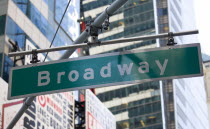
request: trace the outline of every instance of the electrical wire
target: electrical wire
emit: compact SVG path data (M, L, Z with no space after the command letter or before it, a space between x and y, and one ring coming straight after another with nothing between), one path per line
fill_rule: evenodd
M69 1L63 14L59 24L58 25L57 29L54 35L50 45L49 48L51 48L51 46L52 46L56 36L60 27L64 17L68 8L71 1L72 0L69 0ZM47 52L43 61L44 63L47 57L49 52Z

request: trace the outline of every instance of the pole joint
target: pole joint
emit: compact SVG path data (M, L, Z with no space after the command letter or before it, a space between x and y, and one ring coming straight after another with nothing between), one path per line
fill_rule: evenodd
M109 19L111 15L112 14L110 14L107 12L108 6L105 11L105 12L107 16L107 17L102 25L102 26L104 30L108 30L108 28L110 24Z
M104 25L102 25L104 30L108 30L108 28L110 24L109 19L109 15L105 20L103 24Z
M112 15L107 12L108 6L105 10L105 12L109 18L110 16Z
M95 21L91 20L86 24L87 27L86 32L91 36L98 36L99 32L100 29L102 32L102 25L98 27L98 26L91 25L93 24L91 23Z

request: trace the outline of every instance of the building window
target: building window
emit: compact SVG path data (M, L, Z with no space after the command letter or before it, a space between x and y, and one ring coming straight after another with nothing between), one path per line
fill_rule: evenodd
M5 32L5 27L6 19L6 15L2 15L1 17L0 15L0 24L1 22L0 27L0 35L3 35Z
M3 63L2 65L3 61L3 53L0 53L0 77L2 74L2 67Z
M156 113L152 114L143 116L141 116L133 118L128 119L130 120L125 120L117 122L117 129L126 129L130 128L131 129L135 128L142 129L162 129L162 125L161 121L162 123L161 117L161 113Z
M145 83L131 86L115 90L111 91L108 91L97 95L102 102L109 101L113 99L114 98L119 98L126 97L133 93L137 93L137 94L142 91L145 91L151 89L158 90L159 88L159 82L148 82L150 83ZM143 100L139 102L141 103L145 103L143 102L141 102L146 100ZM145 101L150 101L151 100L147 100Z
M12 0L15 2L13 3L17 3L16 4L24 14L26 14L29 1L27 0Z
M79 22L76 21L80 18L80 2L79 2L76 0L71 0L70 4L67 10L61 25L61 27L74 41L78 37L80 32L79 31ZM69 1L70 0L55 0L55 15L54 13L55 22L60 23L62 17L65 11L67 5Z
M7 20L7 24L6 33L9 38L16 42L17 42L18 46L23 50L25 50L25 41L26 35L24 31L8 16Z
M4 60L3 73L3 78L7 83L9 79L9 72L11 67L13 67L13 62L8 56L4 55Z

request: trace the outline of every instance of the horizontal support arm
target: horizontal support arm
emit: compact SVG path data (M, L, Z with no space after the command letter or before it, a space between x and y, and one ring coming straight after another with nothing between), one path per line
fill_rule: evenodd
M129 42L133 41L146 40L150 39L163 38L168 37L168 33L161 33L163 34L152 35L140 36L136 37L126 38L119 39L106 41L100 43L100 45L104 45L113 44ZM82 48L89 47L90 44L86 43L79 43L81 44L69 45L70 46L57 47L45 49L37 49L36 53L42 53L55 51L66 50L70 50L70 49L74 50L78 48ZM173 36L181 36L185 35L198 34L198 30L191 30L193 31L188 31L173 33ZM32 51L23 51L21 52L17 52L9 53L8 55L11 57L16 56L27 55L32 54ZM91 43L91 45L98 45L98 43Z

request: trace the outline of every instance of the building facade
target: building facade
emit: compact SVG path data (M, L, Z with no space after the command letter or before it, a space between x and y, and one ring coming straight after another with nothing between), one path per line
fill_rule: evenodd
M186 129L205 129L209 128L208 119L205 90L204 86L203 77L198 78L182 79L162 81L150 82L141 84L116 86L96 89L96 92L101 101L110 109L115 116L117 121L117 128L122 129L133 129L137 128L142 129ZM8 53L18 51L35 49L36 48L49 48L51 42L55 33L64 11L68 1L64 0L5 0L0 0L0 76L6 81L8 81L10 67L27 64L31 60L31 56L20 56L13 58L8 58ZM162 33L171 31L176 32L194 29L195 28L193 8L193 1L189 0L129 0L125 6L119 10L109 18L110 25L108 29L99 35L99 40L103 41L108 40L129 37ZM79 34L79 25L77 21L79 18L79 4L78 0L72 0L66 16L56 37L53 46L58 46L71 45ZM103 53L118 52L126 50L151 48L159 46L165 46L168 39L159 39L157 40L146 40L106 46L100 47L90 48L89 52L91 55ZM84 14L85 20L91 20L96 17L111 4L115 0L102 0L98 1L92 0L82 0L82 10ZM179 37L175 37L175 41L179 44L198 42L196 36L183 36ZM55 60L59 58L64 51L50 53L46 60ZM38 55L41 61L44 58L45 54ZM34 125L34 121L29 122L29 126ZM31 117L27 115L28 122ZM38 120L35 124L38 125ZM56 125L63 125L61 123Z
M169 80L154 82L136 85L127 85L102 88L96 89L96 93L100 99L112 112L116 116L118 128L121 129L135 128L144 129L156 128L171 129L188 129L192 128L197 129L204 128L209 128L208 119L208 113L206 102L206 96L203 77L198 77L194 78ZM193 1L188 0L182 1L184 0L142 0L138 1L134 0L129 0L122 9L118 10L115 14L110 17L110 26L108 30L99 35L99 39L102 41L115 39L125 37L130 37L144 35L172 32L176 32L192 30L196 29L193 5ZM133 49L142 49L160 46L166 46L167 42L167 38L145 41L139 41L101 47L90 48L90 55L95 54L121 51ZM84 0L83 5L84 17L89 20L95 18L101 11L106 9L108 5L114 1L100 1ZM190 36L183 36L175 37L175 42L179 44L194 43L198 42L197 35L192 35ZM158 104L157 109L155 104ZM156 97L155 101L152 100Z
M8 100L7 99L8 81L10 68L17 66L26 65L30 63L32 55L12 57L8 57L8 53L13 52L30 50L35 49L45 49L50 47L52 41L68 2L68 0L5 0L0 0L0 85L1 89L0 100L0 129L6 129L9 124L21 107L24 102L24 99ZM66 92L64 93L60 93L36 97L29 108L23 115L15 126L14 128L25 128L29 129L36 128L45 128L64 129L75 128L74 117L74 92ZM70 4L60 27L52 45L52 47L71 45L74 40L80 35L80 26L77 21L80 17L80 4L79 0L71 0ZM65 51L50 52L47 57L47 61L53 60L57 60ZM38 54L39 61L42 62L45 57L46 53Z
M176 128L193 128L197 129L201 128L203 129L207 129L209 128L207 103L205 88L204 77L193 77L195 78L179 79L173 80L174 99L175 117L175 122ZM181 31L194 30L198 27L196 27L194 7L194 1L188 0L174 1L170 0L168 4L169 10L169 25L170 31L174 32ZM181 36L175 39L178 44L182 44L195 43L199 42L197 35L192 35L188 36ZM203 45L201 42L201 46Z
M209 83L210 77L210 62L209 61L205 61L204 64L204 70L205 84L206 88L205 86L206 90L207 97L208 111L208 118L210 115L210 81ZM210 123L210 118L209 120L209 125Z
M101 88L96 89L96 93L99 98L110 110L115 116L117 121L117 129L132 129L137 128L146 129L163 129L162 121L161 100L160 93L159 82L150 82L148 83L133 85L124 85L111 87ZM155 24L154 9L154 5L152 0L130 0L126 4L113 15L109 19L110 25L108 30L101 33L98 37L100 41L110 40L114 39L138 36L143 35L148 35L156 33ZM104 53L117 52L134 49L153 48L157 46L156 40L147 40L143 41L139 41L120 44L111 45L107 45L102 47L98 47L90 48L89 51L90 55ZM110 0L96 1L88 0L84 0L81 7L84 12L84 16L87 21L93 19L104 10L114 1Z
M0 31L1 41L1 63L0 74L7 82L8 78L8 71L12 66L25 64L25 58L26 60L31 57L16 57L16 59L9 58L7 55L10 52L28 50L30 49L49 48L50 46L59 23L60 23L62 15L66 9L63 7L67 5L68 1L64 0L61 2L56 1L40 0L1 0L1 5L0 3L1 9L0 13L1 26ZM80 2L73 0L70 5L66 13L59 30L51 47L56 47L60 46L71 45L74 40L79 36L80 32L80 27L77 21L80 17ZM51 52L47 58L49 60L56 60L61 56L64 51L58 52ZM39 56L45 56L45 53ZM13 46L11 42L8 41L13 41Z

